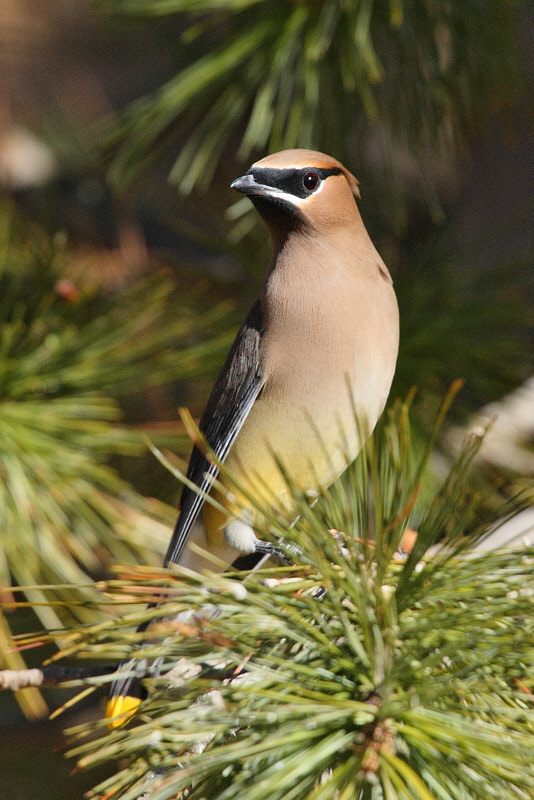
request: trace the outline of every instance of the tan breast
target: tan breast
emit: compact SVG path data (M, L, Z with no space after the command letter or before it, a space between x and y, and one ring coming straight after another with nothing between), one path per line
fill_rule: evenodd
M291 477L304 490L331 483L356 456L362 444L353 408L357 409L361 425L369 431L373 429L385 405L394 372L398 346L398 308L392 284L379 268L380 258L368 239L363 249L359 241L353 248L354 261L339 257L331 246L305 248L296 260L291 250L281 255L265 286L264 305L266 332L262 341L262 363L266 380L265 386L249 415L227 459L227 466L248 488L265 495L268 500L290 505L286 484L271 453L276 453Z

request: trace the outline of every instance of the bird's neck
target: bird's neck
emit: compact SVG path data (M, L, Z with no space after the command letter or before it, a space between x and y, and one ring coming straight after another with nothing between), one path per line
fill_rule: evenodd
M389 274L373 244L358 213L351 225L336 226L326 230L318 231L310 227L305 227L292 231L285 236L273 237L273 254L264 285L272 284L285 277L303 282L309 286L316 282L321 283L325 280L329 281L337 274L340 280L343 273L360 277L376 278L379 272L390 281Z
M278 204L272 198L268 200L260 196L252 196L250 199L266 225L273 244L273 253L276 255L292 237L302 232L304 225L304 220L296 209L292 210L290 206L286 204Z

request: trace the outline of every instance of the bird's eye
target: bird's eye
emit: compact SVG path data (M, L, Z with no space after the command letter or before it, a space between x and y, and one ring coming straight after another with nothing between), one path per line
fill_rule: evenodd
M304 175L303 180L303 184L306 190L311 191L317 188L319 182L319 178L317 174L313 172L309 172Z

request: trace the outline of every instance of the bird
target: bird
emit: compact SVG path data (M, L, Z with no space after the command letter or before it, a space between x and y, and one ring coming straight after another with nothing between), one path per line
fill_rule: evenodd
M237 334L202 415L199 428L219 462L225 462L224 475L200 447L193 447L176 524L163 565L180 564L200 572L203 556L185 546L192 540L229 565L245 554L270 553L273 546L255 536L255 510L247 496L260 496L263 504L291 511L292 494L289 483L310 494L331 484L356 456L380 417L389 394L395 370L399 343L399 313L392 278L366 230L356 201L360 196L358 180L337 160L320 152L293 148L272 154L254 163L245 175L234 180L231 187L249 198L269 231L273 253L257 297ZM129 675L112 686L106 716L121 723L130 718L142 699L140 681L135 676L135 664L131 661ZM204 502L207 494L215 503Z

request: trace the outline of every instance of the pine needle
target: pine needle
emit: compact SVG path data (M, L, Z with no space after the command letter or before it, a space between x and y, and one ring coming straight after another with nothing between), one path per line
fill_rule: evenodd
M120 758L121 770L88 795L94 799L133 800L146 794L153 800L183 797L211 800L327 800L344 797L377 800L476 800L529 798L534 791L533 738L534 549L488 552L475 550L485 526L473 513L469 468L475 451L470 440L434 499L413 498L413 487L426 468L430 450L422 456L412 451L408 406L398 403L371 443L338 483L311 507L298 492L293 498L300 517L285 524L284 538L299 547L292 567L264 567L257 572L199 575L181 567L155 571L127 568L125 579L100 584L120 604L122 590L143 603L148 587L155 597L163 586L169 599L158 608L138 611L107 625L87 626L73 634L50 635L69 648L70 658L147 659L145 684L150 691L132 725L83 743L95 724L73 728L71 756L84 768ZM395 543L416 518L422 543L416 561L397 552ZM138 622L158 619L147 635L133 633ZM87 687L109 683L111 675L85 679ZM189 623L175 622L174 616L189 609ZM344 524L333 531L330 518Z

